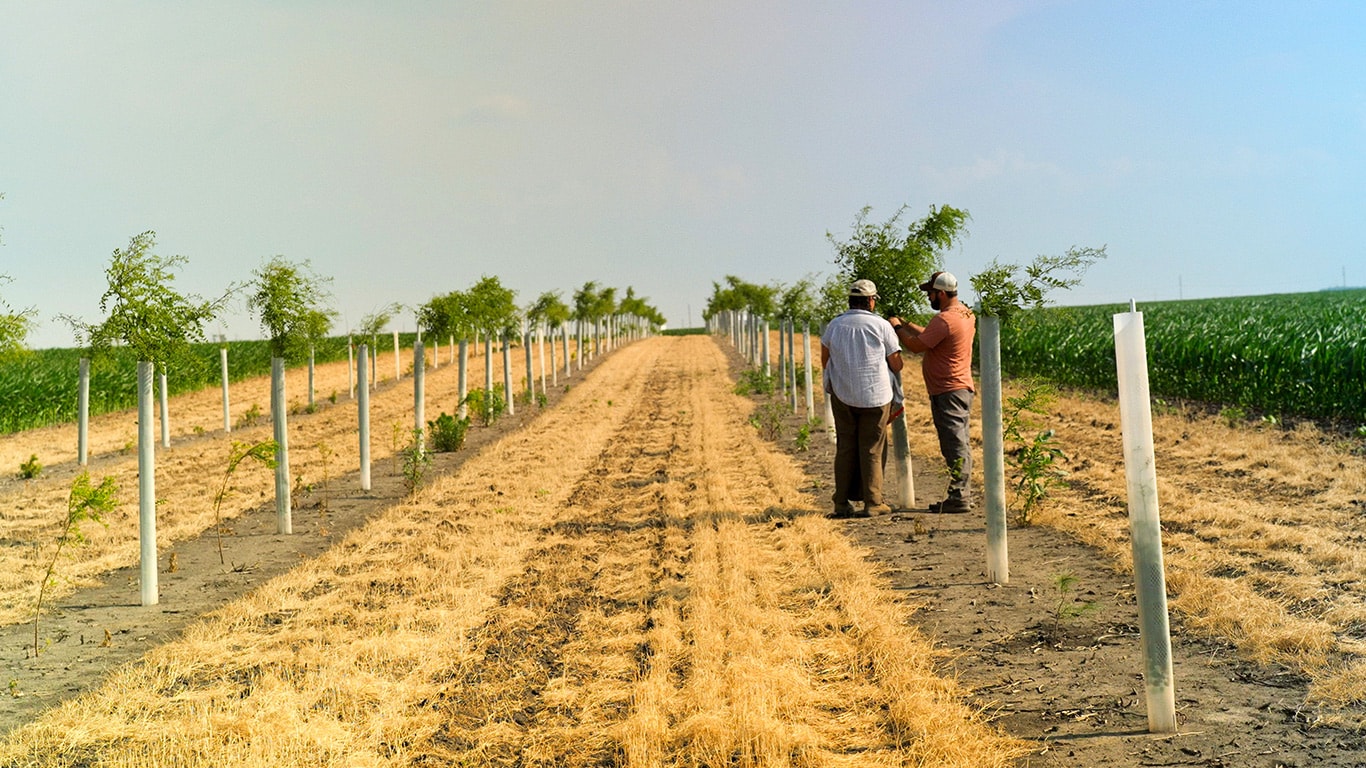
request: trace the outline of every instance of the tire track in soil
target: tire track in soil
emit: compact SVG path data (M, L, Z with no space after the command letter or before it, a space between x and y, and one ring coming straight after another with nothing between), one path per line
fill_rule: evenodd
M680 425L670 413L682 380L679 372L655 370L649 374L645 400L649 408L622 428L570 494L563 518L543 527L523 573L504 588L486 622L471 634L472 658L449 673L451 679L432 706L448 713L429 750L414 765L442 765L474 761L480 764L618 765L621 727L632 709L632 683L649 668L651 654L646 637L660 584L669 585L682 578L672 563L678 559L677 536L671 536L660 485L670 482L670 460L676 450Z

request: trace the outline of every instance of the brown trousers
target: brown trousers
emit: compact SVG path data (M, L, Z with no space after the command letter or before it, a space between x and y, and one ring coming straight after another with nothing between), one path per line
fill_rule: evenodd
M883 463L890 403L875 408L859 408L846 405L832 394L827 393L831 400L837 440L835 462L835 485L833 497L835 504L861 500L870 506L882 504Z

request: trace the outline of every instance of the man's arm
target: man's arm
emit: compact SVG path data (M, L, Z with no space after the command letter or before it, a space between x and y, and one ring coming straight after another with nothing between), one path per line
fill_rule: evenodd
M920 354L927 352L931 348L919 339L919 335L925 331L924 327L903 321L898 316L890 319L899 342L910 352Z

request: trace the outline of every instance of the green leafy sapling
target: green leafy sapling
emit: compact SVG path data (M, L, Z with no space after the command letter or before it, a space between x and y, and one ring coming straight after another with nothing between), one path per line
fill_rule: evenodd
M44 572L34 614L34 657L40 652L39 620L48 588L55 583L57 565L62 554L68 547L85 545L86 540L81 527L86 521L107 525L102 518L117 506L117 487L113 477L106 477L97 485L91 485L89 472L83 472L74 481L69 495L66 516L54 550Z
M1078 578L1070 572L1054 575L1054 585L1055 599L1052 616L1052 634L1055 641L1061 638L1064 624L1099 610L1099 604L1095 601L1078 602L1074 596Z
M463 446L470 423L469 417L457 418L443 411L435 420L428 421L428 425L433 451L438 452L452 452L457 451Z
M1038 422L1032 417L1046 415L1055 395L1054 389L1044 382L1029 381L1020 395L1008 397L1003 422L1003 435L1007 444L1015 448L1008 456L1015 469L1015 494L1020 506L1017 522L1028 525L1034 511L1050 494L1053 487L1063 482L1068 473L1058 465L1067 458L1064 452L1056 442L1054 431L1050 429L1038 431Z
M230 482L233 475L243 462L253 460L271 469L276 468L276 457L277 445L274 440L266 440L253 444L233 441L229 451L229 458L224 474L222 483L214 498L215 534L220 563L226 563L222 543L221 506L230 491Z
M410 434L411 439L401 451L402 459L402 469L405 485L410 494L422 486L426 472L432 460L430 452L426 451L423 444L423 432L419 429L411 429Z

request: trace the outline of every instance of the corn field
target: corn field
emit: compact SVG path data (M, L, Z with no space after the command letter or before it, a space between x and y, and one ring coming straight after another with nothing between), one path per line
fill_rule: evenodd
M89 352L78 347L28 351L0 365L0 433L9 433L76 420L79 360ZM270 349L267 341L232 341L224 343L206 343L193 345L193 358L190 364L168 370L168 388L171 394L196 391L219 383L221 379L219 349L225 346L229 351L229 379L235 381L268 374L270 370ZM91 367L90 412L92 416L136 406L136 360L129 349L113 349L110 354L93 362ZM317 344L314 357L318 363L347 359L347 337L331 337ZM416 334L400 334L400 344L411 348ZM380 340L381 345L392 338L386 334Z
M1311 293L1164 302L1139 305L1145 316L1151 391L1154 397L1199 400L1271 415L1366 422L1366 289ZM1116 391L1112 315L1129 310L1127 305L1100 305L1087 307L1050 308L1023 313L1002 328L1002 363L1008 375L1040 375L1065 385Z

